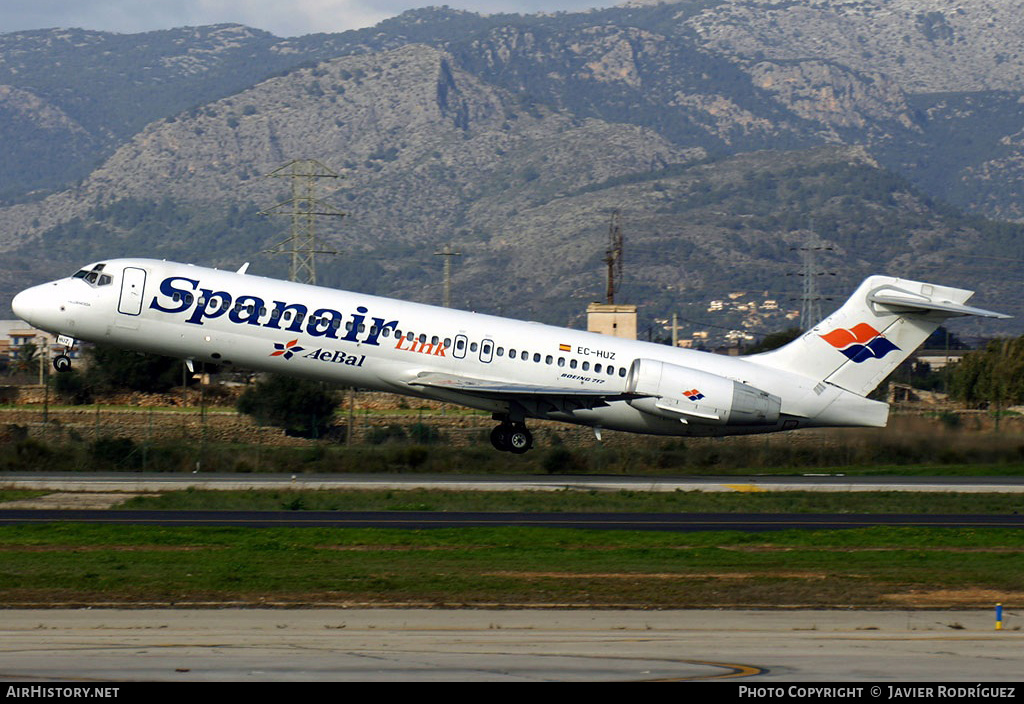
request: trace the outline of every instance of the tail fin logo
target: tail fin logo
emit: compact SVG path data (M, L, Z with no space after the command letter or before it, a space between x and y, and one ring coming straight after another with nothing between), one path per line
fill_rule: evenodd
M830 344L855 363L861 363L870 359L881 359L891 352L901 349L886 338L882 336L880 332L867 323L860 323L849 329L838 328L820 337Z

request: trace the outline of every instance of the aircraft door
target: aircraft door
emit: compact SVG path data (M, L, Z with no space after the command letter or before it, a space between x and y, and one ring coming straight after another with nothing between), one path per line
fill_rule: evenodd
M119 312L128 315L137 315L141 313L146 276L145 270L137 267L125 267L123 272L122 285L118 308Z

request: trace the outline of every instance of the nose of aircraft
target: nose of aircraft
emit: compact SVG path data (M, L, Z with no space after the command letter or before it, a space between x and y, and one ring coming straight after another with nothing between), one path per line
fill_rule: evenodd
M31 315L33 298L31 294L34 289L28 289L15 295L12 301L12 310L17 317L27 322L31 322Z
M57 293L54 282L29 288L15 295L11 303L12 309L17 317L41 329L49 329L58 316L59 305Z

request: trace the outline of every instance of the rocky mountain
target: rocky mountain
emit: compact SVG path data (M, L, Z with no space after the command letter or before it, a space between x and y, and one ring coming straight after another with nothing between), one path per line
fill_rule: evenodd
M1024 78L1024 5L1018 0L813 0L802 2L781 0L740 0L733 2L708 3L708 7L685 19L685 26L697 35L700 45L742 61L798 61L813 58L831 61L854 70L885 73L909 93L973 92L990 90L1021 91Z
M795 2L688 0L577 13L483 16L441 8L411 11L368 30L285 39L234 24L123 36L72 29L0 34L0 206L0 289L7 292L90 259L121 255L163 256L228 266L252 259L265 272L283 273L287 264L265 252L283 238L288 220L256 214L287 198L287 182L264 176L293 159L318 159L343 177L322 186L324 197L349 217L320 225L324 241L342 254L320 260L322 283L438 302L441 262L432 253L449 241L460 250L454 289L457 305L562 324L579 322L579 312L603 290L602 261L611 210L620 211L627 242L625 298L642 304L650 319L682 311L698 325L706 322L707 300L744 288L797 305L801 247L821 246L822 289L841 294L874 270L959 284L1014 301L1024 262L1022 163L1024 0L884 0ZM759 324L776 330L786 322L769 315Z

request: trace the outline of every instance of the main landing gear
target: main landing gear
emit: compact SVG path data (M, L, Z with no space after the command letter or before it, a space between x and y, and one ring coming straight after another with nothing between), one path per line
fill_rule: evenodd
M492 430L490 439L493 446L500 451L507 451L517 454L523 454L533 447L533 436L528 430L523 422L516 423L505 421Z

